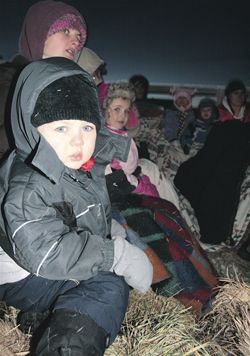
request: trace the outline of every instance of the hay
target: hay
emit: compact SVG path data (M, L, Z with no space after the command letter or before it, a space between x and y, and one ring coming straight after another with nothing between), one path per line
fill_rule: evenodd
M235 280L229 279L223 279L224 285L221 286L219 292L214 300L212 310L200 321L201 332L209 338L214 340L230 355L250 355L250 285L240 281L236 275Z
M157 295L151 291L142 295L133 290L130 294L129 307L123 324L120 333L115 341L105 353L105 356L123 356L127 355L131 356L148 355L156 356L169 355L210 355L213 349L218 356L220 350L219 346L210 341L202 342L196 338L198 332L196 320L194 315L174 298L168 298Z
M145 294L140 294L134 290L130 292L129 305L121 330L115 341L105 352L105 356L137 356L141 355L160 356L250 356L250 285L241 281L236 274L233 279L226 278L222 280L223 283L213 301L211 310L198 321L192 312L175 299L157 295L151 290ZM24 335L17 327L16 322L17 310L13 308L7 308L0 302L0 312L2 320L0 320L0 356L23 356L28 355L30 335Z
M29 353L29 342L30 338L28 335L24 335L12 322L0 320L0 356L19 356L28 355Z
M29 354L30 340L31 335L25 335L18 329L18 325L16 323L17 313L18 313L17 309L11 307L7 307L4 303L0 302L0 317L1 315L0 324L0 356L24 356Z

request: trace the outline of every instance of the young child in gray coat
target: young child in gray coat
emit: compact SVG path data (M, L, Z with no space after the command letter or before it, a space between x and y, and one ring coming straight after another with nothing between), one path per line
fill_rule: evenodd
M152 281L152 266L144 252L120 236L110 236L111 210L105 183L104 169L113 158L126 160L129 149L129 139L112 134L103 128L95 85L91 77L70 59L54 57L33 62L26 66L19 77L14 94L11 113L12 127L16 148L0 168L0 201L1 207L0 230L0 300L21 310L20 322L21 326L29 321L29 317L40 316L42 321L39 328L39 335L33 345L35 355L103 355L107 346L114 341L123 320L127 306L129 285L143 293L149 289Z

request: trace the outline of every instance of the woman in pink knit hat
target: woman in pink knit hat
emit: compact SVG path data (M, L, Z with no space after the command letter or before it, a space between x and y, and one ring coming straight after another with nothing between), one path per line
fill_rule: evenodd
M77 60L80 52L86 42L87 34L87 28L85 20L78 10L64 2L51 0L46 0L44 1L39 1L30 7L26 15L23 23L19 40L19 52L28 62L44 58L57 56L68 58L72 60Z
M10 119L10 106L12 95L11 91L15 86L14 79L16 82L18 72L28 63L39 59L51 57L64 57L77 62L80 53L86 41L87 35L87 28L85 20L78 10L64 2L51 0L44 0L36 3L29 8L24 19L19 39L19 54L14 57L13 61L20 63L14 72L13 65L11 68L13 73L11 77L8 77L7 86L8 93L5 91L0 94L4 105L1 105L1 115L6 122L0 124L0 160L14 145L9 123ZM7 97L9 98L7 103Z

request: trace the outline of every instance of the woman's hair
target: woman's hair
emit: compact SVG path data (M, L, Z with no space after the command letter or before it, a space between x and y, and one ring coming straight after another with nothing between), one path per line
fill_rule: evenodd
M246 89L245 85L242 80L238 79L232 79L227 85L225 89L225 96L229 99L230 94L235 91L238 90L242 90L246 95Z
M131 104L135 101L135 93L132 85L126 82L116 82L109 85L105 99L103 105L105 112L113 100L119 98L126 99L130 100Z

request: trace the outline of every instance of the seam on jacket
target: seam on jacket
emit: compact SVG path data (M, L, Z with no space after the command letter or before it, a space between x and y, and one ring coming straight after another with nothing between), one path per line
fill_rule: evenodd
M89 205L87 209L81 213L77 215L76 216L77 219L79 217L86 214L90 209L91 208L95 206L95 204L91 204L93 205Z
M40 219L35 219L33 220L27 221L19 226L14 232L12 236L12 238L13 240L16 234L21 228L30 223L35 222L42 220L42 218L38 218Z
M42 265L48 256L51 251L55 246L56 244L57 246L58 242L57 240L51 247L46 254L40 263L37 269L36 275L39 276L39 272L41 268Z

